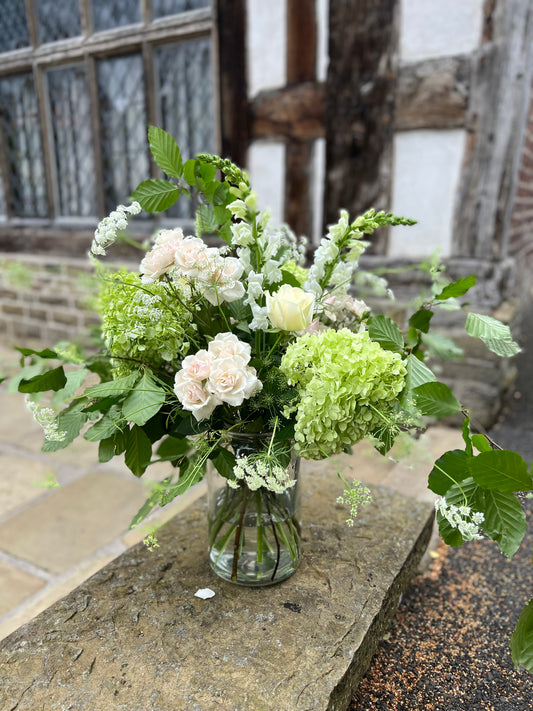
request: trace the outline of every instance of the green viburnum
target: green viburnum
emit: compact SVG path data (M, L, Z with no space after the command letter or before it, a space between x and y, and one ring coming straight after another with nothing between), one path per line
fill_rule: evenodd
M295 431L295 448L298 454L311 459L320 459L338 453L375 431L394 407L398 396L405 384L406 369L399 354L384 350L379 344L371 340L367 332L354 333L345 328L338 331L329 329L318 334L305 334L289 346L281 362L281 369L287 377L289 384L297 386L300 398L297 408Z
M105 279L99 296L98 307L102 322L102 336L113 359L114 375L120 377L138 368L139 362L147 363L153 368L161 367L167 363L175 368L179 367L181 360L189 348L189 337L193 335L190 312L177 301L175 291L180 286L158 282L148 285L142 283L139 275L122 270Z

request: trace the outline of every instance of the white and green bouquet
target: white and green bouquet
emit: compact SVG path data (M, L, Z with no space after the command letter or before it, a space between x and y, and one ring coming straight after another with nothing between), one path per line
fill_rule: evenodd
M267 211L261 211L245 171L218 156L202 154L184 163L175 141L161 129L149 127L149 141L154 160L168 178L145 180L133 193L131 206L120 206L98 225L90 255L101 281L96 305L101 319L98 351L83 357L74 347L39 350L18 348L26 362L17 388L29 397L35 416L46 424L44 452L67 447L78 435L99 443L99 459L103 462L121 454L132 473L139 478L152 462L171 461L174 473L155 485L133 522L135 526L157 506L164 506L203 478L209 463L233 488L283 493L293 485L286 473L290 452L307 459L323 459L348 450L363 438L370 438L378 450L386 455L401 431L420 431L429 419L463 415L464 449L444 453L430 471L428 485L438 496L437 519L443 540L454 546L486 535L511 559L526 531L526 518L518 495L533 489L532 473L517 452L501 450L483 434L471 432L468 413L447 385L439 381L428 365L426 349L432 317L439 308L460 307L459 300L475 283L475 276L444 284L435 279L430 293L413 308L405 334L389 316L373 313L360 294L388 291L384 279L360 269L358 263L374 230L384 225L413 224L412 220L372 210L352 220L343 210L307 262L308 244L285 227L273 227ZM180 227L159 230L135 270L113 270L95 255L104 255L140 210L152 213L168 210L178 198L192 199L196 207L195 235L185 234ZM488 348L506 358L518 351L507 326L489 316L470 312L465 315L466 332L483 340ZM512 638L514 662L533 670L533 600L525 609ZM343 481L338 494L351 507L348 522L368 494L358 483ZM258 435L262 445L251 457L228 445L247 435ZM46 390L65 402L58 413L37 402ZM238 549L240 529L236 523L226 535Z

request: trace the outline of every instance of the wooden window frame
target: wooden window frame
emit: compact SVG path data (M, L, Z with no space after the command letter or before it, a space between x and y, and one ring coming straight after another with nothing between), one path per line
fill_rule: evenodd
M216 8L212 6L155 19L150 18L150 0L141 0L141 22L96 33L92 33L90 0L79 0L82 32L80 36L38 46L34 0L25 0L31 47L0 53L0 78L22 73L32 73L36 93L46 178L46 190L49 207L48 217L19 217L13 214L10 197L9 166L5 149L5 140L0 126L0 174L3 178L7 214L0 220L0 251L50 251L52 240L57 236L56 246L51 249L60 253L71 253L73 248L67 246L69 230L74 243L78 237L86 244L95 224L95 218L58 216L57 211L56 188L54 184L53 153L46 87L46 73L49 69L76 64L84 64L87 74L91 111L89 119L93 136L95 167L98 185L103 183L102 158L100 142L100 124L96 64L98 60L131 52L139 53L143 62L147 119L149 123L156 123L156 100L154 95L153 50L157 45L203 36L211 36L213 49L213 70L215 93L215 145L218 151L220 144L218 87L218 58L215 26ZM103 192L100 188L96 196L96 219L105 215ZM156 174L156 167L152 164L152 169Z

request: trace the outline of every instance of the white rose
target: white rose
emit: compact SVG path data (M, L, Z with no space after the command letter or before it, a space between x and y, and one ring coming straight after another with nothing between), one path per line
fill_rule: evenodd
M303 330L311 324L313 318L313 314L315 299L315 295L305 291L298 287L292 287L286 284L272 295L266 294L268 316L272 325L276 328L288 331L299 331Z
M196 276L201 272L208 267L210 254L206 244L200 238L194 237L186 237L177 246L175 250L175 261L176 265L182 273L188 276Z
M234 301L244 296L245 292L244 285L239 280L243 272L243 266L239 259L231 257L224 258L220 257L211 261L209 268L205 273L207 283L202 289L202 294L212 305L216 305L220 302L224 301L229 302Z
M208 346L208 351L212 358L218 359L231 358L239 358L244 366L249 362L251 355L251 345L239 340L237 336L229 332L223 333L218 333Z
M202 381L209 377L213 356L206 350L202 349L195 354L185 357L182 362L182 369L188 378L195 380Z
M184 239L183 232L181 228L176 228L174 229L168 229L160 230L157 234L155 240L155 244L160 246L163 245L171 244L175 246Z
M217 405L221 404L221 401L212 393L206 391L200 382L189 377L184 370L180 370L175 377L174 391L177 397L184 409L191 412L198 422L209 417Z
M262 389L262 383L257 377L256 370L243 364L240 357L227 357L214 362L209 378L206 384L207 390L216 398L223 402L233 406L239 406L247 399Z
M173 244L168 243L160 245L154 247L151 251L147 252L140 265L139 270L143 276L141 280L145 283L153 283L156 279L174 268L174 258L175 248Z

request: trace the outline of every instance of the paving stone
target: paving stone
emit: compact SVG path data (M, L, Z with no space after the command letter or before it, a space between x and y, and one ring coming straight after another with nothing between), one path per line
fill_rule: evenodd
M49 494L0 524L0 548L13 555L28 561L52 573L60 574L89 557L128 529L132 517L145 500L144 493L136 481L130 481L102 472L94 472L64 487L52 490Z
M216 708L238 711L340 711L347 708L355 688L367 668L426 545L433 520L432 506L375 486L373 504L362 509L353 529L345 528L346 510L334 502L339 482L334 470L305 465L303 491L303 562L294 575L281 584L259 590L236 586L219 579L209 570L206 551L207 539L205 502L198 502L168 523L159 533L160 547L153 552L136 545L67 596L0 643L0 664L10 671L0 690L0 707L28 711L43 707L50 711L71 708L94 711L123 708L132 711L210 711ZM193 594L206 586L215 591L215 597L203 601Z
M4 517L10 512L27 503L42 496L44 492L43 485L49 475L53 473L53 467L42 462L6 453L0 451L0 518Z
M0 616L4 615L11 610L19 605L27 598L31 596L44 587L45 581L0 560Z

